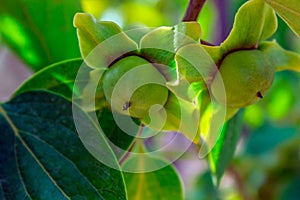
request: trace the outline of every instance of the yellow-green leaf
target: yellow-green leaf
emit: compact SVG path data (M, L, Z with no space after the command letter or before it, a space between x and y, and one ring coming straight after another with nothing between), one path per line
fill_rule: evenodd
M151 163L147 160L145 155L137 163L135 158L134 160L129 158L124 165L130 166L131 165L141 165L139 166L148 165L154 165L154 163L158 165L166 165L166 167L160 169L155 171L139 173L124 173L124 177L125 181L127 187L128 199L133 200L139 200L143 199L145 200L174 199L179 200L183 200L182 184L178 174L172 165L167 165L166 161L161 160L156 158L151 158Z
M300 35L300 1L298 0L265 0L278 14L289 26L299 37Z

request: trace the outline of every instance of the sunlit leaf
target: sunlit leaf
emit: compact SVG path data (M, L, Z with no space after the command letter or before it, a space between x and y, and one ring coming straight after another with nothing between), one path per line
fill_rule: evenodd
M79 49L77 43L76 33L72 25L72 20L75 13L81 10L79 0L67 0L60 2L54 0L44 1L26 0L28 1L10 1L0 0L0 32L2 36L2 40L8 44L33 70L38 70L50 64L67 59L78 57L80 56Z
M124 168L129 167L133 165L137 167L143 168L143 166L152 165L166 165L166 167L159 169L155 171L139 173L127 173L129 172L124 173L124 177L127 188L128 198L133 200L148 199L174 199L179 200L184 199L183 194L182 185L181 181L177 172L172 165L168 165L165 161L158 159L152 158L150 164L146 156L143 156L139 160L128 158L122 167Z
M82 59L78 58L78 59L69 60L60 62L49 66L38 72L31 77L22 84L15 93L14 96L18 95L25 92L35 90L45 90L54 92L64 96L69 99L72 99L74 82L76 78L78 71L81 66L85 67L87 74L90 69L85 66ZM89 78L86 76L84 81L87 82Z
M300 1L298 0L265 0L278 14L290 27L299 37L300 35Z
M121 172L110 168L96 160L85 148L78 136L74 123L72 111L72 103L60 97L53 94L42 92L33 92L31 93L25 93L0 106L0 125L1 129L0 146L0 166L1 188L6 199L93 199L126 199L125 189ZM80 113L81 118L87 132L97 130L88 116L77 107L78 114ZM111 149L107 144L103 143L101 147L102 152L109 157L109 159L113 158L116 165L118 164Z

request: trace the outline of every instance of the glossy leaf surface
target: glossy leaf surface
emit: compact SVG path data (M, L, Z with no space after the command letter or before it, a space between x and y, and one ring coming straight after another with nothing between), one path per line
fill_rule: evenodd
M0 175L3 192L4 197L8 199L80 199L84 198L89 199L126 199L126 195L121 172L110 168L96 160L85 148L78 136L74 124L72 112L72 104L63 98L53 94L42 92L34 92L30 93L25 93L16 97L9 102L0 106L0 145ZM87 126L85 131L91 131L96 128L90 125L94 123L92 123L87 115L78 109L82 121L86 121ZM115 157L108 145L104 145L100 148L111 158Z

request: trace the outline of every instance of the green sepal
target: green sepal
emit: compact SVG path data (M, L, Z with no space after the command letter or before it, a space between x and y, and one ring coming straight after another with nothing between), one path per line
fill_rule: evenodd
M142 38L140 42L141 54L148 59L154 62L166 65L171 66L172 61L174 60L174 56L177 50L181 47L188 44L193 43L199 43L201 35L201 29L199 23L195 22L182 22L177 25L173 27L160 27L153 30L147 34Z
M259 41L265 39L269 37L276 31L277 27L277 19L274 11L262 0L252 0L247 2L241 6L237 13L235 17L233 28L230 33L226 40L221 44L221 46L223 53L228 52L232 50L244 48L252 48L256 46Z
M295 71L300 73L300 55L294 52L283 49L276 41L267 42L267 41L261 43L258 48L265 53L265 54L268 58L272 64L276 71L290 70Z
M189 82L206 81L206 82L213 79L213 75L215 71L217 68L214 61L201 45L202 44L190 44L181 48L177 53L175 57L175 60L177 64L178 78L178 80L185 79Z
M126 53L131 52L137 50L137 44L124 33L118 25L113 22L101 21L97 21L92 15L83 13L77 13L74 18L74 25L77 29L77 32L81 54L85 61L90 67L95 68L106 68L112 61Z

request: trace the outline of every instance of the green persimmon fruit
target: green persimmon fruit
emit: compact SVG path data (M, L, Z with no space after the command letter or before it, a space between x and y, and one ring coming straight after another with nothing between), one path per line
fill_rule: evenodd
M272 65L272 62L268 58L262 51L258 50L239 50L231 53L227 55L221 63L219 71L222 77L226 92L226 105L230 108L240 108L254 103L262 98L271 85L274 77L275 69ZM216 97L220 89L216 85L218 84L213 81L211 87L212 94ZM220 98L216 100L220 102L225 102L225 99L218 97Z
M153 110L146 118L142 119L142 121L145 125L154 130L167 131L174 131L183 133L187 138L196 143L200 139L197 135L197 131L199 123L199 114L197 109L193 102L190 102L183 99L170 92L168 99L165 105L160 109Z
M137 56L129 56L124 58L123 58L115 63L104 73L102 81L103 81L103 86L104 94L111 106L113 111L123 114L138 118L143 118L148 115L149 109L154 105L158 104L162 106L165 104L168 98L168 89L164 86L166 81L163 75L150 63L146 60Z

